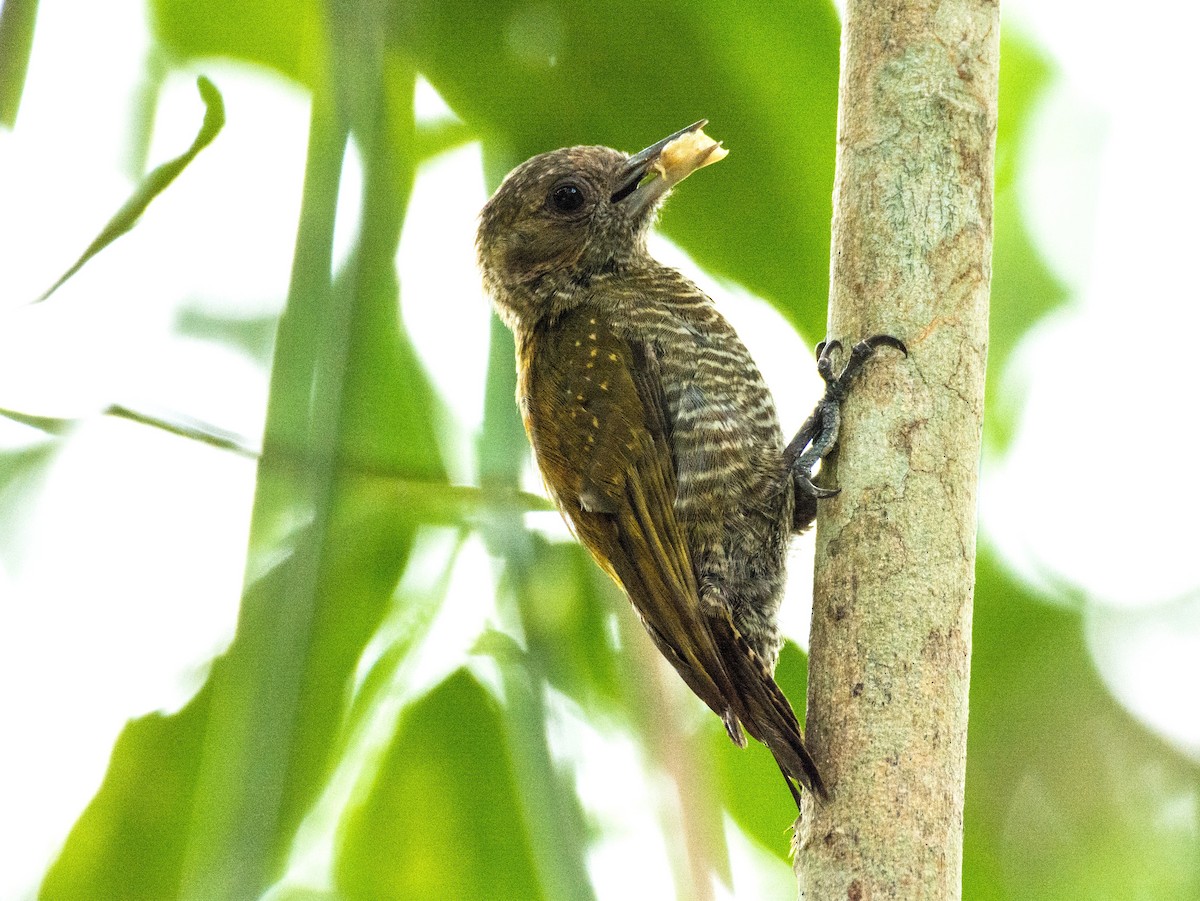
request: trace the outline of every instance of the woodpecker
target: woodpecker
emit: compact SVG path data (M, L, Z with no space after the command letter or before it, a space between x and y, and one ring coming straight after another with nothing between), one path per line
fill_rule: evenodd
M822 799L827 791L789 702L772 678L782 642L777 623L790 537L813 524L819 499L837 492L813 485L812 469L836 443L842 402L855 375L881 344L906 352L900 340L881 334L855 344L841 373L832 369L838 341L818 346L818 369L826 385L824 396L791 443L785 446L772 398L750 354L708 297L682 274L655 261L647 252L646 235L667 192L695 170L724 156L726 150L703 133L704 119L631 156L602 146L574 146L537 155L511 171L481 212L476 246L484 283L499 315L515 336L519 408L544 481L566 520L601 568L624 590L654 643L695 694L720 716L732 741L745 747L743 729L770 749L799 807L801 785Z

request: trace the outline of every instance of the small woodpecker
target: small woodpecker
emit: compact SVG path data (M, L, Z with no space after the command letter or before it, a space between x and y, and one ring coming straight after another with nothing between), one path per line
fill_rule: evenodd
M484 282L500 316L515 335L520 410L545 483L571 528L605 571L622 587L655 644L695 694L720 716L733 742L745 746L742 727L771 750L799 807L799 784L821 798L827 791L790 704L772 677L782 641L777 625L789 538L814 522L818 499L837 493L812 484L812 468L836 443L841 408L851 380L879 345L906 350L898 339L882 334L855 344L843 372L833 373L831 356L841 345L831 341L818 347L818 369L827 387L823 398L791 443L785 446L771 395L741 340L704 293L680 273L658 263L646 252L646 234L669 188L727 152L704 134L702 120L631 156L602 146L575 146L535 156L511 172L481 212L476 245Z

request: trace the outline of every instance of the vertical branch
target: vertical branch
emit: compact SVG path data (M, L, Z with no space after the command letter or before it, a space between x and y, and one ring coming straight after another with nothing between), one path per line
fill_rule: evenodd
M809 741L833 791L827 805L807 806L798 837L796 868L804 898L959 898L961 889L962 828L978 466L982 423L992 228L993 166L999 48L999 8L992 0L847 0L843 34L833 232L829 334L845 344L879 332L904 339L911 355L902 362L885 349L869 364L846 405L840 447L832 468L841 495L822 504L818 525L809 691Z

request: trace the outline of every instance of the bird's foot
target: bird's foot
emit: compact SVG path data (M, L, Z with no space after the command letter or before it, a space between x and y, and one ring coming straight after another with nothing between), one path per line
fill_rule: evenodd
M824 341L817 345L817 369L826 386L824 396L787 448L785 454L798 494L813 499L826 498L838 494L838 489L821 488L812 482L812 468L829 453L836 444L840 428L841 406L848 394L851 383L880 346L894 347L907 357L907 349L903 342L891 335L875 335L853 345L848 360L839 374L834 373L832 356L843 347L837 340Z

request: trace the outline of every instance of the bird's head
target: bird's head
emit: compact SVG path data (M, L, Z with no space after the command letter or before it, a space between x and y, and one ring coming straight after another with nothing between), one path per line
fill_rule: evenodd
M578 146L539 154L510 172L481 213L476 246L486 287L508 325L529 324L569 304L572 295L599 274L620 272L646 257L645 237L654 215L670 188L697 169L723 157L727 151L702 132L704 119L631 156L602 146Z

